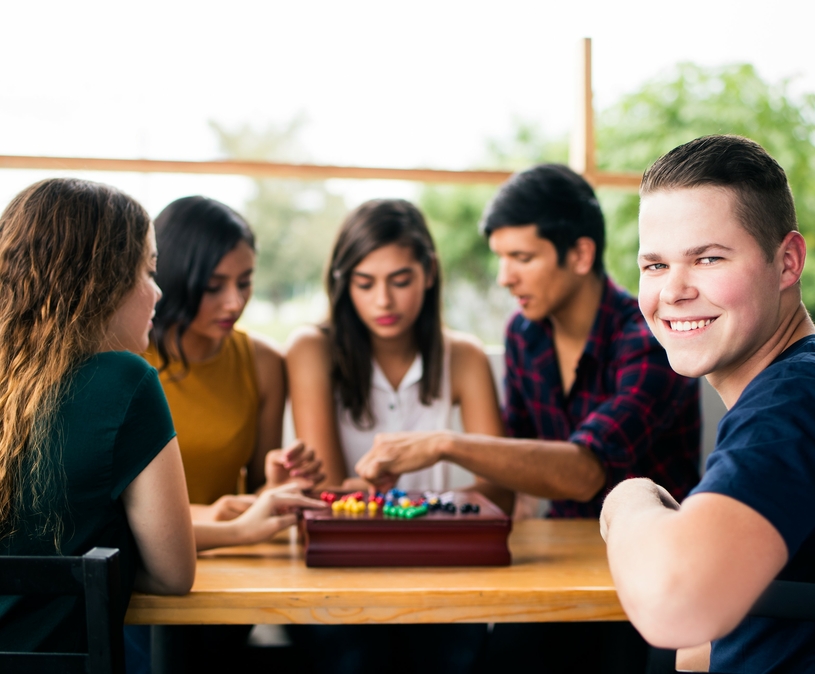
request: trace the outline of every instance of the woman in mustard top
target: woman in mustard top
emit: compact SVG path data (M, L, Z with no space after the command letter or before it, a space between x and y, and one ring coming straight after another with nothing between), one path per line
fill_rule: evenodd
M156 307L151 343L145 358L158 369L178 434L194 521L231 519L247 508L253 497L235 496L244 467L248 492L276 486L293 478L306 487L321 477L313 451L298 443L280 451L286 390L282 355L269 342L234 329L251 295L255 253L255 238L244 218L222 203L200 196L182 198L168 205L155 220L158 251L157 281L164 295Z

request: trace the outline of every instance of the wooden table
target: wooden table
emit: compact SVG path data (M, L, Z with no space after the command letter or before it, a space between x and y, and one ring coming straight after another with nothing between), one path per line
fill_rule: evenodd
M262 545L213 551L200 555L195 583L191 592L183 598L133 594L127 615L128 624L289 624L325 624L487 622L616 621L626 620L613 587L597 522L587 520L567 521L527 520L516 523L509 540L513 561L510 567L396 568L305 568L302 547L288 537Z

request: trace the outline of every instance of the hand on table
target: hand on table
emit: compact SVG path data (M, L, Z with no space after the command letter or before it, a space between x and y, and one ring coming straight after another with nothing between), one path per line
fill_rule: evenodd
M392 488L402 474L415 471L432 466L442 458L441 447L449 434L443 430L432 432L408 432L377 434L374 439L373 448L357 462L355 469L358 475L382 491Z
M316 458L314 450L306 446L302 441L298 440L285 448L272 450L267 453L265 459L265 470L266 484L264 488L268 489L287 484L293 484L302 489L308 489L323 480L324 476L321 471L322 461Z
M234 519L239 516L244 512L254 503L255 499L253 495L226 495L221 497L212 504L206 507L207 512L197 519L209 519L212 521L228 521Z
M626 480L617 485L606 497L600 516L600 529L601 535L606 543L611 522L622 511L642 508L656 505L673 510L680 510L680 505L667 490L646 478L636 478Z
M255 502L255 495L224 495L210 505L196 504L191 504L190 507L192 520L195 522L220 522L233 520L244 512Z
M256 496L251 496L253 502L234 522L240 544L251 544L265 541L279 531L297 523L297 511L304 508L322 509L328 507L325 502L307 497L302 492L294 483L265 490Z
M323 509L328 505L322 501L306 497L295 483L265 490L258 495L224 496L210 506L191 505L197 551L201 551L219 547L253 544L267 540L277 532L296 523L298 511L303 508Z

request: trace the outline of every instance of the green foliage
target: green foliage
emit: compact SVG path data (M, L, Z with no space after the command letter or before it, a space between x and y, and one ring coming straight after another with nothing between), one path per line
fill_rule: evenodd
M596 134L598 169L615 171L643 171L660 156L674 147L699 136L724 133L746 136L760 143L785 169L795 198L800 228L811 249L815 240L815 95L793 96L788 79L772 85L764 81L751 65L741 64L711 68L685 63L650 81L598 115ZM636 293L639 273L636 264L638 195L603 190L600 195L607 221L607 266L614 277ZM815 266L809 264L802 282L805 302L809 308L815 307Z
M259 297L279 303L307 289L320 286L323 266L328 257L335 233L347 210L343 198L328 191L323 182L309 182L293 180L260 179L254 181L254 193L244 206L244 214L257 235L259 251L255 277L255 291ZM304 120L299 118L282 127L271 126L261 132L245 125L235 130L227 130L215 123L210 124L218 136L221 148L229 157L246 160L294 162L304 161L306 155L296 139Z
M650 81L598 115L596 133L598 167L603 170L641 172L663 153L698 136L717 133L744 134L762 144L786 170L795 197L800 227L811 249L815 243L815 95L793 95L788 79L774 84L765 82L749 64L705 68L684 63ZM324 183L258 179L253 196L246 205L245 214L259 235L260 251L257 279L258 295L278 302L291 296L298 290L317 286L337 227L347 210L342 198L328 192ZM422 189L418 200L434 235L446 281L474 283L482 291L494 283L496 263L477 227L483 211L496 190L494 186L427 186ZM613 277L635 293L639 282L636 262L638 195L609 189L598 192L607 221L606 265ZM482 164L487 167L519 170L540 162L567 162L568 148L566 139L548 140L534 123L517 121L511 136L488 140ZM285 126L258 131L246 126L230 131L213 124L225 153L232 158L302 162L306 158L296 139L303 120L297 119ZM815 264L809 263L802 280L804 299L810 309L815 308Z
M438 249L445 278L454 281L467 281L483 288L493 284L497 269L495 258L491 253L485 239L478 231L478 224L485 207L496 191L496 186L457 186L426 186L421 191L418 204L426 217ZM516 120L514 133L508 138L489 139L483 164L492 169L519 170L544 161L566 161L568 146L564 140L552 141L545 138L539 128L531 123Z
M494 193L495 188L482 186L427 186L422 189L418 205L426 217L439 254L443 275L446 280L462 279L472 282L482 287L489 284L494 270L494 261L485 238L478 233L478 223L485 206Z

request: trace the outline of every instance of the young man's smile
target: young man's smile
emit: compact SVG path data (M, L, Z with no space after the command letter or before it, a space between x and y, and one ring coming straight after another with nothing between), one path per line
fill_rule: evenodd
M677 319L671 319L660 316L660 320L664 323L667 323L672 331L681 332L695 331L709 326L716 318L701 318L695 319L691 318Z

